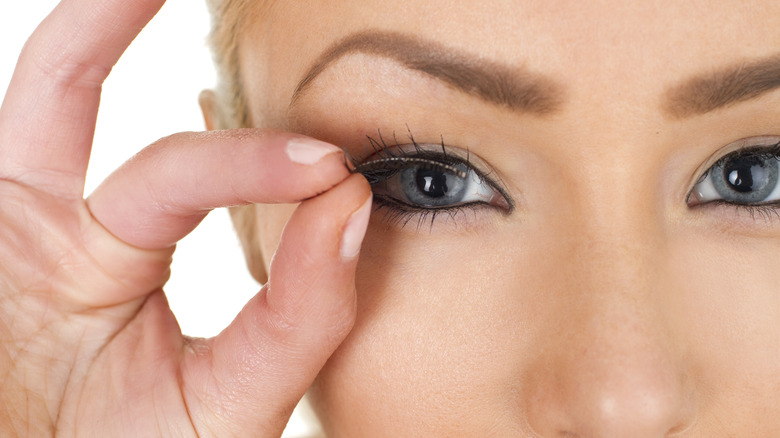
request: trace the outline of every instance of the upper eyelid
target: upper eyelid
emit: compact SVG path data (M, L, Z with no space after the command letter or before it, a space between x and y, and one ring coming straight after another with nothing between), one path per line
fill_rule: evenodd
M715 164L721 163L728 158L734 156L738 157L744 155L758 155L764 157L776 157L780 151L780 141L778 141L773 144L769 144L762 146L753 146L736 150L729 153L717 160Z
M745 155L758 156L765 158L772 158L772 157L780 159L780 140L773 144L768 144L764 146L752 146L733 150L719 157L710 165L706 169L701 175L697 181L697 184L704 180L709 175L713 168L723 163L728 159Z
M445 161L445 165L465 164L480 177L498 189L502 189L503 181L500 177L496 178L492 175L497 175L495 169L482 159L468 150L444 144L418 143L412 139L410 144L397 144L390 146L383 144L381 148L362 160L353 160L352 167L357 168L370 162L372 157L383 154L387 154L387 158L418 158ZM396 155L395 150L404 155ZM506 195L503 190L499 190L502 194Z
M367 164L374 157L383 158L409 157L436 160L446 159L447 164L458 164L463 163L477 171L480 176L490 179L489 175L495 174L495 169L484 160L473 154L470 150L445 144L443 137L439 143L421 143L416 140L408 127L408 143L400 143L394 131L393 136L393 144L388 144L379 130L377 134L378 140L370 136L366 136L373 152L363 157L353 157L347 153L347 160L350 161L350 169Z
M434 164L444 170L446 170L462 178L466 178L468 174L465 172L449 164L441 163L436 162L434 157L428 158L413 156L409 156L405 157L397 157L379 158L372 160L367 160L357 165L353 165L354 169L351 171L354 173L364 173L380 164L399 162L405 164L410 164L414 163L421 164Z
M742 151L748 151L764 149L775 146L780 142L780 135L775 136L760 136L743 138L730 143L719 149L707 163L711 166L735 152Z

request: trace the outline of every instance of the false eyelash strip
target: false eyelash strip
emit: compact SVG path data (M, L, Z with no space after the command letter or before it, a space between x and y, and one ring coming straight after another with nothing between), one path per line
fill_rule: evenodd
M756 156L762 159L768 159L773 158L780 159L780 140L779 142L765 146L750 147L740 150L734 151L720 158L717 163L723 162L729 159L739 158L745 156Z
M392 147L388 146L381 132L378 132L379 141L368 135L368 140L378 158L361 163L355 163L351 157L344 150L347 168L353 173L362 173L372 185L387 178L396 172L410 165L420 166L424 170L431 170L450 173L460 178L467 178L469 173L452 165L445 163L438 159L418 156L406 151L393 152ZM421 147L415 140L407 125L409 139L417 153L422 153ZM441 156L447 157L446 149L442 140L442 149ZM393 138L395 145L399 144L398 140L394 131Z
M394 171L402 168L409 164L414 164L419 165L425 170L433 170L447 172L451 173L463 179L467 178L468 172L459 169L454 166L434 161L426 158L412 157L393 157L389 158L380 158L362 163L354 167L352 172L365 174L369 172L378 170L385 171Z
M709 176L715 166L721 165L730 159L734 159L746 156L755 156L762 160L775 159L780 161L780 140L776 143L765 146L750 147L740 150L733 151L720 158L709 168L701 175L697 182L697 184L701 182Z

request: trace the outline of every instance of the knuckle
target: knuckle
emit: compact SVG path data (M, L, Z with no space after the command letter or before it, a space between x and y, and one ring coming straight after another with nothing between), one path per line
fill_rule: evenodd
M49 79L55 86L64 90L73 89L93 89L101 87L104 80L111 73L111 68L98 63L79 60L77 55L73 54L70 49L62 44L54 44L50 49L43 51L38 51L28 45L24 50L24 56L29 58L45 78Z

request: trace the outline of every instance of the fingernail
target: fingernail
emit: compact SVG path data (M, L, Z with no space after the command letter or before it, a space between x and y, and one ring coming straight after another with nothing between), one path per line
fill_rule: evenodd
M340 251L342 258L348 260L357 257L360 252L362 242L366 232L371 212L372 199L370 197L361 208L354 212L348 220L346 224L341 238Z
M316 140L300 138L295 138L288 141L286 148L286 152L290 160L296 163L307 165L312 165L318 162L327 155L335 153L340 153L341 149L331 144Z

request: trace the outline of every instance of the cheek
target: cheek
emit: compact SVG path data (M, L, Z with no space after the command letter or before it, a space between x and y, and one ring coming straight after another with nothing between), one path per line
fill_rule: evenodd
M677 314L674 319L680 323L676 329L685 343L693 378L698 379L703 387L709 387L721 397L709 401L724 411L742 408L754 415L780 405L780 303L780 243L777 239L735 238L714 233L704 235L692 235L680 240L681 244L672 251L667 270L673 273L678 298L668 312ZM732 406L726 407L727 397L732 397ZM739 405L733 405L734 400L744 400ZM729 413L734 419L740 416Z
M516 424L517 362L528 356L521 338L529 333L523 330L528 310L517 296L518 278L527 274L523 265L539 267L530 256L525 260L515 259L510 274L496 268L505 254L501 253L501 236L484 233L453 234L439 230L390 230L380 221L374 221L364 244L358 271L358 320L350 336L333 356L311 390L310 397L327 430L343 436L359 436L369 430L374 437L390 431L428 436L477 436L501 422L503 431Z

